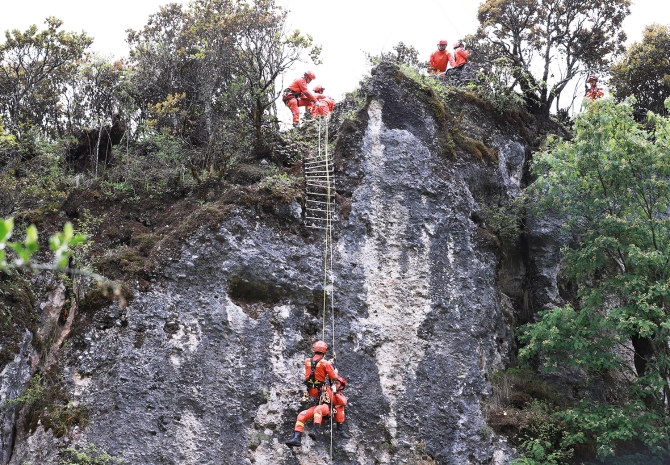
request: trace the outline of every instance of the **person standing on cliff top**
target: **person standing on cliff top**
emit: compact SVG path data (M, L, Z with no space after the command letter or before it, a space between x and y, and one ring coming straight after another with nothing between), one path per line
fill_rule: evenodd
M290 447L298 447L302 446L301 439L305 423L313 418L313 427L309 434L312 439L316 439L320 433L323 417L328 417L331 413L331 407L334 412L334 418L337 424L336 433L347 440L350 436L343 430L342 425L345 420L344 407L347 403L346 397L340 392L346 388L346 380L337 374L337 370L333 366L331 362L325 359L325 355L328 345L323 341L316 341L313 346L314 356L305 360L305 382L308 389L307 394L312 398L316 405L300 412L294 427L294 436L284 443ZM327 377L331 385L326 384Z
M444 75L448 65L454 66L455 63L450 52L446 52L447 40L440 40L438 43L438 50L432 53L429 60L428 74L435 75Z
M463 43L460 40L455 42L453 47L454 49L455 62L453 65L453 69L456 71L461 72L463 68L468 61L468 59L470 52L464 49Z
M598 78L594 75L590 75L587 80L587 83L590 84L590 89L588 86L584 96L584 97L593 101L604 96L603 89L597 86Z

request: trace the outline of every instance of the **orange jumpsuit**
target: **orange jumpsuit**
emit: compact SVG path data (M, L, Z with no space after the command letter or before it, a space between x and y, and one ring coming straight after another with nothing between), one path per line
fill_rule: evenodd
M318 102L312 106L312 115L316 117L317 116L326 116L332 112L335 105L335 101L330 97L318 94L316 96Z
M293 117L293 123L299 123L299 107L302 106L308 107L317 100L308 89L307 82L304 77L301 77L292 82L284 91L283 98L283 102L288 106L292 113Z
M299 413L294 429L294 431L302 433L306 422L313 418L316 425L320 425L322 421L322 417L330 415L330 404L320 402L324 400L321 396L323 390L332 402L335 411L335 421L342 424L345 420L344 407L347 402L346 397L338 391L335 395L331 388L325 384L326 376L332 381L339 379L330 361L324 360L322 355L316 353L313 358L307 358L305 361L305 381L308 382L308 393L310 397L319 398L319 404L311 407ZM312 360L316 365L314 371L314 383L309 382L311 376L312 366Z
M470 52L465 50L461 47L459 47L455 52L455 63L452 67L458 67L462 66L467 63Z
M294 431L302 433L304 430L305 423L313 418L314 425L321 425L323 417L326 417L330 415L330 403L321 403L300 412L298 416L294 429ZM333 409L335 412L334 418L336 423L343 423L345 420L344 406L347 404L347 400L345 396L339 392L333 394L332 390L330 386L324 385L323 389L326 393L328 397L327 398L332 400Z
M601 87L594 87L592 88L591 88L586 91L585 98L587 98L591 100L595 100L604 96L604 93Z
M448 64L454 67L454 61L450 52L438 50L431 54L429 61L429 73L433 74L444 73L446 70Z

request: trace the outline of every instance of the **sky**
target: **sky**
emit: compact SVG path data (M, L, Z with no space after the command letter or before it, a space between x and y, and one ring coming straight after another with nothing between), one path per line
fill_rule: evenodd
M326 89L326 94L339 100L344 93L354 90L368 69L363 52L378 54L383 51L389 51L400 41L416 48L426 61L440 39L446 39L450 44L468 34L474 33L478 25L476 14L480 1L415 0L408 2L394 2L374 0L276 0L289 11L288 26L313 36L315 42L323 47L322 56L323 64L318 66L302 62L285 76L284 86L308 69L316 73L316 79L311 85L322 84ZM63 29L86 32L95 39L91 50L118 58L128 55L128 47L125 41L127 29L141 29L150 15L158 11L160 5L168 3L164 0L117 0L98 5L82 0L30 0L14 1L4 0L3 12L0 16L0 32L16 28L22 30L35 23L41 29L47 16L55 16L64 22ZM624 26L629 42L639 41L644 27L655 22L669 24L670 4L656 0L633 0L631 14L625 21ZM284 108L280 104L280 117L284 116ZM179 4L187 1L172 0Z

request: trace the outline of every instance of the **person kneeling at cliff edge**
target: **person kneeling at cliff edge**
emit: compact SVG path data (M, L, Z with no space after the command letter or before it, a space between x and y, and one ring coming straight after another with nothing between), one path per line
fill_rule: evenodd
M342 425L345 420L344 406L348 403L346 397L340 392L346 388L346 380L337 374L337 370L333 367L332 363L324 358L328 345L323 341L318 341L313 344L314 357L305 359L305 382L307 386L307 394L317 404L299 413L294 429L294 436L284 444L290 447L301 447L301 438L304 431L305 423L313 418L313 427L309 434L312 439L316 439L320 433L323 418L331 415L331 406L334 412L334 418L337 424L336 433L347 440L350 436L344 431ZM331 385L326 382L327 377Z
M282 99L285 104L290 110L292 114L292 120L294 128L298 125L300 117L299 110L300 106L308 107L317 102L317 100L308 89L307 85L313 80L315 79L315 74L310 71L306 71L302 77L295 80L285 89L283 94Z
M311 108L312 116L315 118L319 116L328 116L334 109L335 104L335 100L331 97L322 94L326 90L322 85L317 85L313 90L314 94L318 101Z

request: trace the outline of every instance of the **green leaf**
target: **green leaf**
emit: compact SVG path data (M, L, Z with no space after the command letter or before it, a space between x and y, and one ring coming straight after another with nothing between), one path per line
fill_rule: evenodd
M4 249L4 245L11 237L13 229L13 218L3 219L0 218L0 250Z

